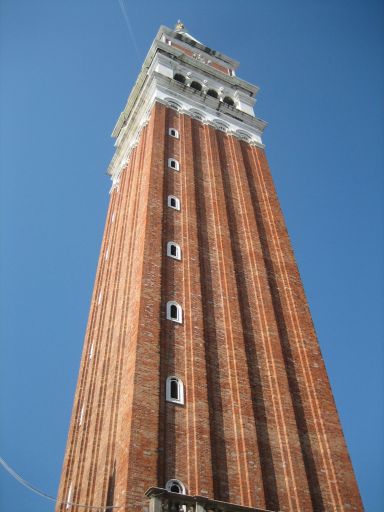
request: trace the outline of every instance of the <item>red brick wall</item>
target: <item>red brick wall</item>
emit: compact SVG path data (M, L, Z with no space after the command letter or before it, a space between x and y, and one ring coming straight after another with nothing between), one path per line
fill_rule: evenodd
M101 250L59 494L59 498L65 501L71 481L74 487L73 501L95 505L120 505L137 512L148 506L143 492L151 486L164 487L167 480L175 477L184 483L188 492L245 505L281 511L318 511L363 510L305 296L268 167L265 152L157 103L120 180L119 188L113 191ZM185 383L185 406L165 402L165 382L167 375L177 375ZM166 301L176 300L183 306L183 325L165 319ZM166 257L166 243L172 240L181 245L182 261ZM181 199L181 212L167 208L168 193ZM181 162L179 172L167 168L169 156ZM168 127L178 128L180 140L168 136ZM82 405L87 406L82 425L78 425ZM92 359L88 358L92 341L95 345Z

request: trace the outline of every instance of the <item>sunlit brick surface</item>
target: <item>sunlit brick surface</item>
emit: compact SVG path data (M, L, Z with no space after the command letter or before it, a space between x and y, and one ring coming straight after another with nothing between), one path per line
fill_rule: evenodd
M92 300L59 495L60 500L66 501L71 486L71 501L101 506L119 505L133 512L147 510L148 502L143 493L150 487L164 487L168 479L177 478L185 484L188 494L276 511L359 511L363 509L295 260L263 150L157 103L111 198ZM180 376L185 386L185 406L165 402L165 380L168 375ZM165 303L172 299L182 304L184 317L181 326L165 319ZM171 239L181 245L182 261L166 257L166 245ZM166 206L169 193L181 198L180 212ZM171 156L180 162L180 171L169 170L167 162ZM168 136L169 126L179 129L180 139ZM66 511L64 504L56 510Z

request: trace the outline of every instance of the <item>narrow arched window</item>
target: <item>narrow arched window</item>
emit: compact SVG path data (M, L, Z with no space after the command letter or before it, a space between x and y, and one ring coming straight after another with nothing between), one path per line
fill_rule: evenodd
M186 78L181 74L178 73L174 75L174 80L175 80L183 84L185 84Z
M179 139L179 133L177 129L173 128L169 128L169 135L174 138Z
M166 382L166 401L177 403L183 405L184 403L184 386L182 381L180 378L173 376L168 376Z
M167 491L176 493L181 494L186 494L186 489L183 483L179 480L175 479L168 480L165 487Z
M175 400L179 400L179 388L178 383L176 379L171 379L170 384L170 394L171 398Z
M172 241L171 241L167 243L167 256L179 260L181 260L181 250L180 246L176 243Z
M167 201L168 208L169 207L179 211L181 206L179 198L175 197L177 196L169 195Z
M202 89L202 85L198 82L196 81L192 81L190 85L191 88L197 91L201 91Z
M229 106L233 106L235 105L234 101L231 97L227 96L225 96L223 100L223 102L227 104Z
M209 89L207 92L207 95L215 98L218 98L218 93L217 91L213 89Z
M176 159L170 158L168 160L168 167L173 169L177 171L179 170L179 163Z
M166 317L167 319L178 323L182 323L182 315L183 317L181 305L174 301L169 301L168 303L167 301L166 312Z

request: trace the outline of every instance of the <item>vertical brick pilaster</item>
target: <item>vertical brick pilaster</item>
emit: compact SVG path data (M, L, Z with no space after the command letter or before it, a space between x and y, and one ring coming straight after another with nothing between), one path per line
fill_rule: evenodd
M120 177L119 186L112 191L94 287L58 500L66 501L70 488L72 501L96 506L119 505L132 512L142 512L148 504L143 492L151 486L165 487L166 481L174 477L184 482L188 493L275 511L319 511L363 510L309 310L264 151L156 102L147 125L143 128L138 143ZM185 405L165 402L165 380L171 374L183 379L185 387ZM167 300L175 300L183 306L183 324L177 324L166 319L165 308ZM182 249L181 262L166 256L166 242L175 241ZM167 207L168 193L180 197L181 212ZM180 171L167 168L170 156L180 161ZM168 136L170 126L180 131L179 140ZM58 505L57 511L64 512L65 507Z

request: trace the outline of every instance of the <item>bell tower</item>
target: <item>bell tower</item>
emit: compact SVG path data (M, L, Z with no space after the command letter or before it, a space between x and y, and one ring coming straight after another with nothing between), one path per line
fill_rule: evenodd
M363 511L362 505L312 321L262 143L265 122L255 117L254 108L257 87L237 77L238 62L198 42L179 21L174 30L161 26L114 130L116 150L108 171L113 183L95 282L63 468L57 512L85 510L73 504L133 512L170 510L243 512L260 510L301 512Z

